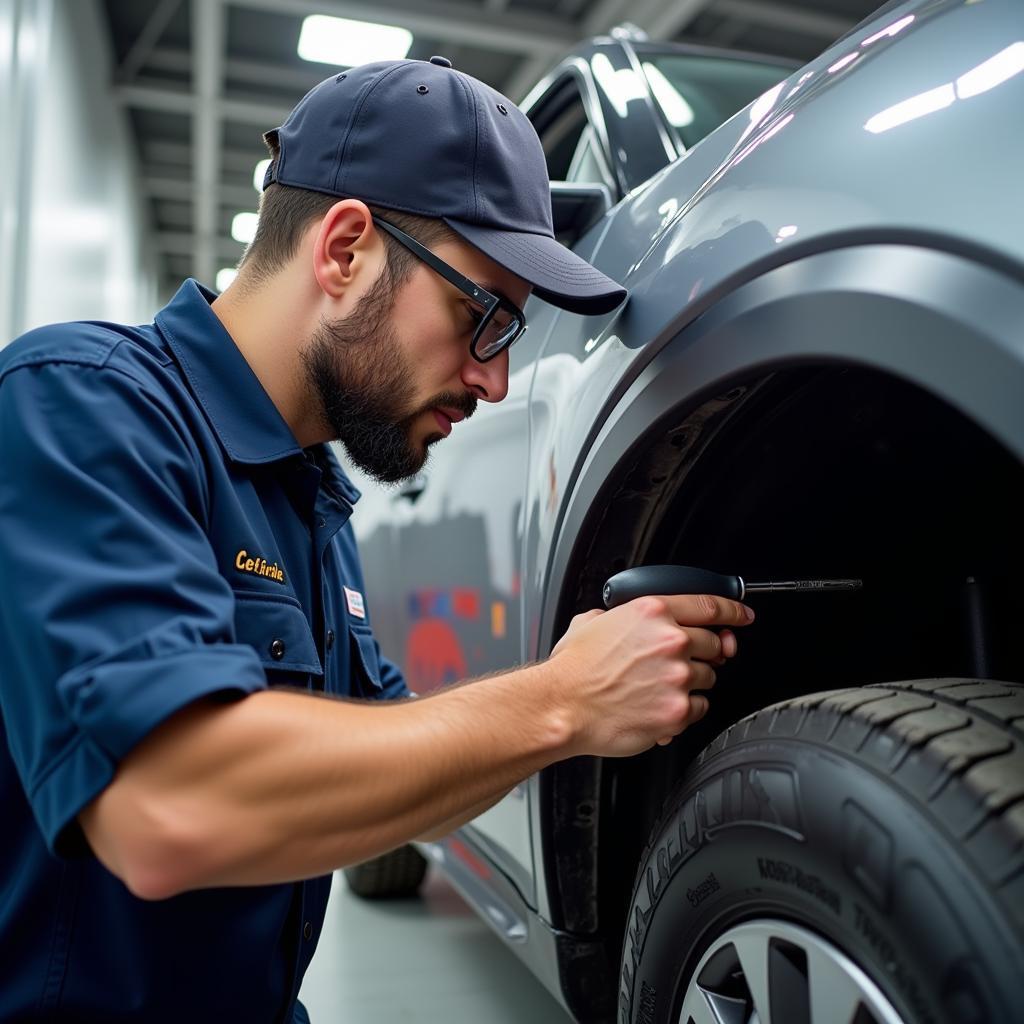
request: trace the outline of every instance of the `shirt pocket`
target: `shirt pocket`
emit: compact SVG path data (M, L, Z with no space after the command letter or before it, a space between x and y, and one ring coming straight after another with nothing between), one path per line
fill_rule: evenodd
M300 604L294 598L265 594L260 591L234 591L236 640L254 648L265 670L269 672L296 675L323 675L323 669L309 623ZM282 682L292 681L278 677L271 681Z
M353 665L360 676L361 690L365 696L375 697L382 688L380 662L374 637L371 628L350 623L349 628L353 661Z

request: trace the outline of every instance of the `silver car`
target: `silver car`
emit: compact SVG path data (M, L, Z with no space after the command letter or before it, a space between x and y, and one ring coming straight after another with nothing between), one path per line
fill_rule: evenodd
M670 744L629 760L580 758L550 766L452 838L424 849L578 1021L863 1024L1024 1020L1024 646L1021 642L1024 498L1024 8L1018 0L913 0L889 5L802 69L646 43L624 34L582 45L524 103L550 158L556 230L583 256L631 290L628 302L610 315L579 317L531 300L528 333L513 349L509 394L437 446L424 474L395 491L367 491L355 519L379 641L417 690L546 657L576 612L600 606L605 579L631 565L685 563L762 581L848 576L864 580L860 592L752 596L759 619L740 638L740 655L720 672L708 717ZM721 83L732 82L735 115L697 141L730 111Z

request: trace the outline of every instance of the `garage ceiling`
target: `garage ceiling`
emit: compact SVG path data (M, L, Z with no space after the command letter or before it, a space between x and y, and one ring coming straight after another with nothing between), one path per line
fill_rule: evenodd
M583 39L627 21L647 32L651 39L696 42L808 60L878 7L880 0L572 0L408 0L401 2L319 0L315 5L301 0L102 0L112 39L114 96L129 112L159 253L162 291L167 292L187 275L212 285L218 268L235 265L244 247L231 238L231 220L237 212L257 209L252 171L265 154L261 133L280 124L299 97L333 72L331 65L306 62L296 52L303 18L314 13L404 26L415 34L409 58L449 57L456 66L518 101L564 52Z

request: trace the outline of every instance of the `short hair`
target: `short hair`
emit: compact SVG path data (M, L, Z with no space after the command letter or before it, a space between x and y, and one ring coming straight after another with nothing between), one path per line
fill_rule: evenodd
M257 229L253 239L246 249L238 265L250 282L258 284L277 273L297 252L300 239L311 223L324 217L328 211L341 197L299 187L283 185L275 182L267 185L260 197ZM366 203L372 215L383 216L426 246L456 239L456 235L442 220L423 217ZM401 285L408 278L418 261L416 257L386 232L381 232L386 251L386 268L392 288ZM276 162L280 152L276 130L263 135L272 159Z

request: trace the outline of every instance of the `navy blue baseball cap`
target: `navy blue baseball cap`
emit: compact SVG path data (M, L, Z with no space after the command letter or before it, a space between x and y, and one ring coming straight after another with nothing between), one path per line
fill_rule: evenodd
M626 298L626 290L554 239L549 179L542 145L530 121L509 99L478 80L454 69L444 57L433 57L430 61L408 60L368 63L333 76L313 88L294 108L283 125L266 134L275 139L280 153L267 170L263 188L273 182L342 197L354 197L381 207L443 220L453 231L502 266L532 284L537 296L561 308L584 315L608 312Z

